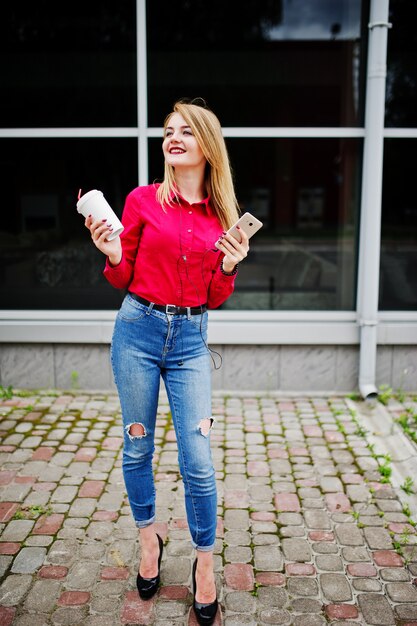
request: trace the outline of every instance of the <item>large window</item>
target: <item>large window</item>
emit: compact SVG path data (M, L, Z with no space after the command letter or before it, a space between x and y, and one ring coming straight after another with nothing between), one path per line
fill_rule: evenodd
M390 21L393 27L389 30L388 39L388 54L386 92L386 127L417 127L417 33L416 29L417 13L417 3L412 0L390 0Z
M361 19L361 0L316 0L309 2L302 0L252 0L245 2L216 0L191 2L181 0L170 3L170 10L160 10L164 2L153 1L148 3L148 40L149 126L159 126L172 102L182 96L203 97L218 114L224 126L331 126L355 126L363 124L362 85L364 50L361 25L368 23ZM363 2L364 12L367 13L367 2Z
M417 257L417 202L415 182L415 166L417 159L417 139L387 139L385 143L384 158L384 171L382 217L381 262L380 271L380 290L379 305L381 310L417 310L417 283L416 279Z
M417 151L417 36L415 26L417 15L417 4L409 0L390 0L390 21L392 25L388 37L388 47L385 120L387 130L384 151L380 277L379 308L383 310L417 310L417 283L416 278L417 256L417 203L415 185L415 167Z
M115 2L100 0L61 2L54 0L20 0L3 6L0 24L0 68L3 96L0 100L0 118L2 127L75 127L136 126L136 55L135 0L119 0Z
M99 188L120 216L127 191L135 186L137 178L137 158L136 141L131 139L13 139L0 141L0 168L7 182L2 188L2 223L0 231L0 265L2 273L0 296L0 308L9 309L115 309L121 301L121 294L110 286L102 274L105 258L92 244L88 232L83 225L84 219L76 210L78 189Z

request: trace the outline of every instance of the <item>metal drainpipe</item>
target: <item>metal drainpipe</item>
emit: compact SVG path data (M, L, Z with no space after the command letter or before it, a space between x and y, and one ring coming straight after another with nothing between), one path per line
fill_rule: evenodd
M371 0L369 31L365 119L365 131L363 161L363 176L361 202L360 243L359 253L357 318L360 330L359 388L362 398L369 399L377 396L376 377L376 368L380 251L382 183L386 70L387 41L388 19L389 0Z

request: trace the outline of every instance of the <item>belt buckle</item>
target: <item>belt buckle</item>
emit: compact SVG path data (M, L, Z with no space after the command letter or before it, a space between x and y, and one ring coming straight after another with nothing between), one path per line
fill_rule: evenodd
M169 315L173 315L177 314L177 310L178 308L176 305L168 304L166 306L166 314Z

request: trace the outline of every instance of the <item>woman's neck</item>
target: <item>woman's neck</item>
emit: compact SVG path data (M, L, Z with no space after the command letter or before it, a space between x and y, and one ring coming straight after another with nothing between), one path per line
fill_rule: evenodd
M204 175L198 175L194 172L187 172L175 171L175 180L178 190L183 198L191 204L201 201L205 196L206 192L204 182Z

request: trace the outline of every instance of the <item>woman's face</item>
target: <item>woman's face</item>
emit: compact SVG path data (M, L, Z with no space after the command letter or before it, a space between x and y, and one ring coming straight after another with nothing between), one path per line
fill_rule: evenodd
M162 147L165 161L174 168L194 168L205 167L206 160L200 147L190 128L182 116L178 113L173 113L170 118L164 134L164 138Z

